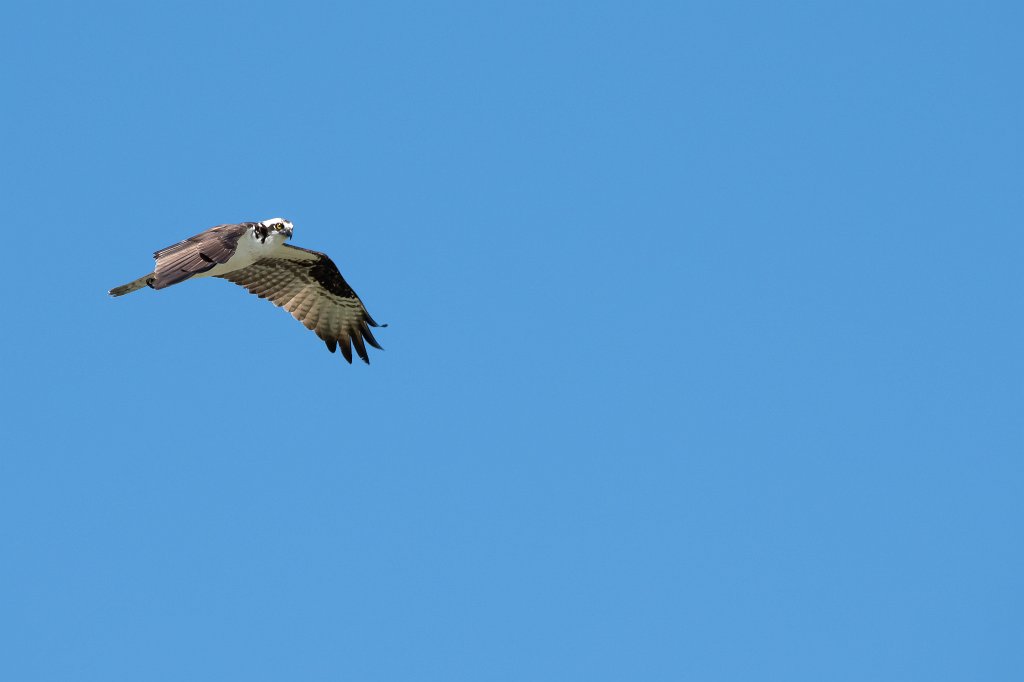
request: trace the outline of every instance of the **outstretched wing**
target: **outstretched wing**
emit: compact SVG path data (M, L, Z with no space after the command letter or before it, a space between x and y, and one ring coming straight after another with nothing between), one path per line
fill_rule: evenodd
M252 223L218 225L178 243L155 252L156 266L151 286L155 289L161 289L183 281L195 275L212 269L215 265L227 262L236 251L239 240Z
M348 362L352 363L352 345L363 362L370 363L365 344L381 349L369 328L380 326L371 317L356 294L346 282L333 262L325 254L284 244L286 256L265 258L250 266L218 276L242 286L252 293L286 309L296 319L322 339L332 353L339 347Z

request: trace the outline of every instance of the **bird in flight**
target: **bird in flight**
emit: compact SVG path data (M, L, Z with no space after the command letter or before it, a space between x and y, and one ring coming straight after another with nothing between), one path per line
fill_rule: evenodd
M352 363L352 346L363 362L370 363L365 344L381 349L369 328L388 325L377 325L329 257L324 254L287 244L293 233L293 224L281 217L263 221L219 225L154 253L156 266L153 272L109 291L110 296L118 297L148 287L159 290L192 278L219 277L232 282L286 310L297 320L320 337L333 354L338 347L347 361Z

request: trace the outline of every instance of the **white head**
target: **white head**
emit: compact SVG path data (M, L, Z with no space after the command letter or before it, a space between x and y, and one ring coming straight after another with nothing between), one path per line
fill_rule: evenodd
M293 223L283 218L274 218L262 221L260 224L267 230L267 234L271 235L280 234L286 240L292 238L293 228Z

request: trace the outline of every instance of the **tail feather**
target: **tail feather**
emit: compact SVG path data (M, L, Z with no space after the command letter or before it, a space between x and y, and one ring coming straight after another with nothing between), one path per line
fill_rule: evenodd
M151 284L156 273L150 273L128 283L114 288L107 292L112 296L117 297L131 293Z

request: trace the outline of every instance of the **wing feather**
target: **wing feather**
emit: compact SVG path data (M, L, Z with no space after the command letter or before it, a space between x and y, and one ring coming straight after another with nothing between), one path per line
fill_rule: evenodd
M151 285L154 289L161 289L183 281L197 274L210 270L218 264L226 263L236 251L239 239L252 224L248 223L219 225L154 253L156 264L154 279Z
M352 364L352 351L350 341L347 337L344 339L338 339L338 345L343 355L348 363Z
M367 312L362 302L341 275L336 265L325 254L287 245L286 255L263 259L250 266L219 276L243 287L250 292L288 311L293 317L318 335L332 353L339 347L346 360L351 363L353 346L360 359L369 364L366 342L376 348L381 349L369 328L379 326Z
M307 328L312 329L316 328L327 306L321 304L320 300L314 298L314 304L302 322Z

